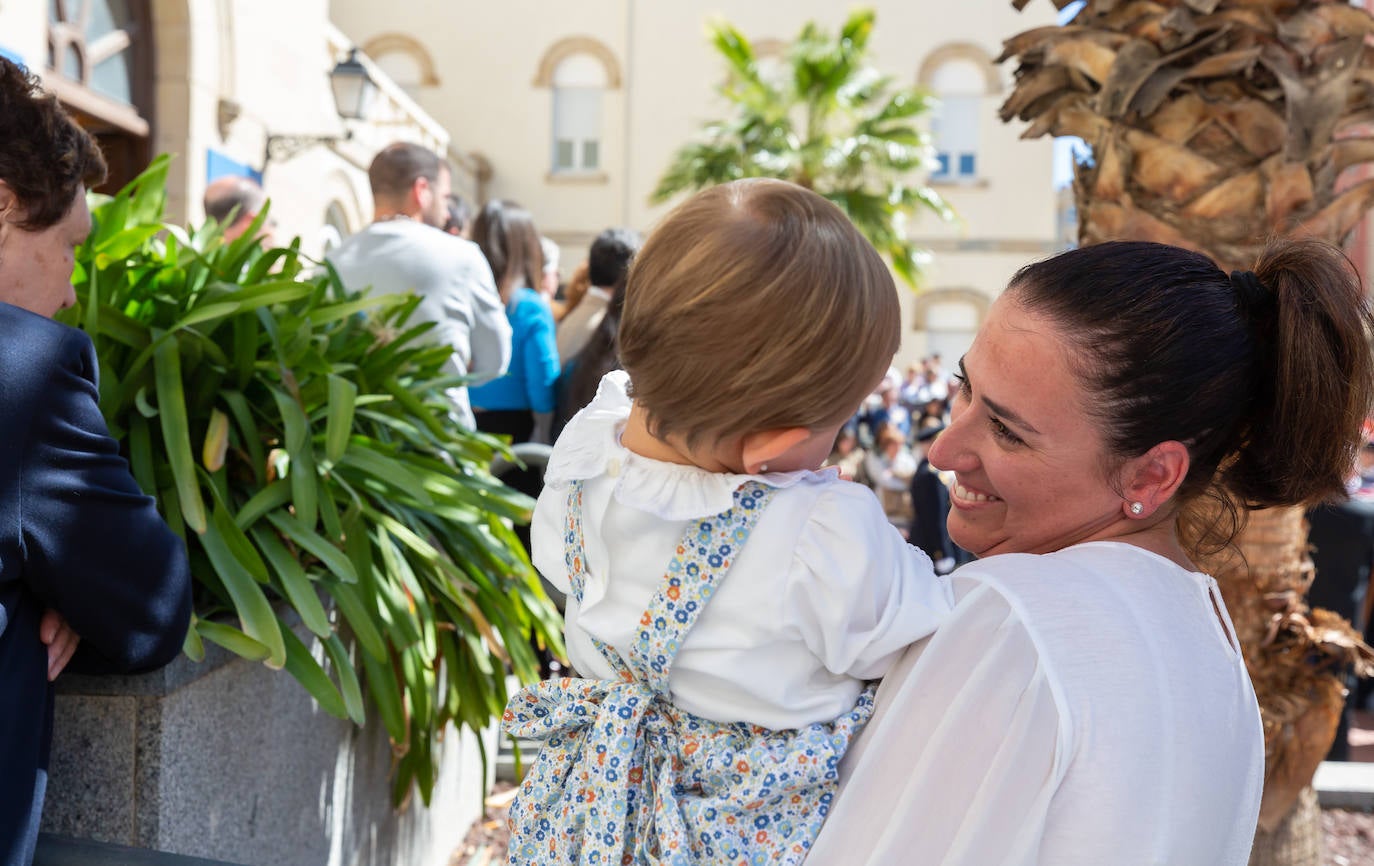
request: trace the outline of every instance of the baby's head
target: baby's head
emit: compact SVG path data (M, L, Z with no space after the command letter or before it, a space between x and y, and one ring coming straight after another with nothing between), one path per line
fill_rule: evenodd
M652 435L676 437L693 447L729 437L791 427L820 431L848 420L886 372L900 341L900 316L896 288L885 262L837 206L811 191L783 181L750 178L710 188L683 202L656 227L631 267L619 335L621 359L631 378L634 400L645 410Z

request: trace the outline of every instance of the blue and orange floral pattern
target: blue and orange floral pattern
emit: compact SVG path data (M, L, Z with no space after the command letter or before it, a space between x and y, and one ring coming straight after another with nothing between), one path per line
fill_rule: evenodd
M802 863L829 810L843 753L874 710L871 686L841 719L793 730L774 731L743 723L722 724L695 716L671 704L668 679L677 650L743 546L773 491L753 480L736 490L732 509L689 525L667 569L662 585L643 614L637 639L625 659L604 643L595 645L619 675L619 680L564 678L545 681L518 692L507 705L503 725L514 736L542 741L542 748L511 807L509 864L582 864L598 866L650 863L665 866L747 866ZM581 601L586 579L582 524L582 484L571 486L565 537L565 560L574 597Z

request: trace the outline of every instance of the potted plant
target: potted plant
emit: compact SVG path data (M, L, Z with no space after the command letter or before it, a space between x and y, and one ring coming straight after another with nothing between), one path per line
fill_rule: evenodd
M79 303L65 315L93 338L100 365L100 402L112 434L124 444L135 477L187 545L196 582L196 605L184 651L199 660L207 640L294 677L327 712L362 725L370 714L383 722L393 747L393 803L404 804L415 784L426 803L435 786L435 746L449 722L478 731L491 725L504 709L508 671L527 681L539 673L533 643L560 651L560 621L509 524L528 520L532 500L502 485L488 470L494 455L510 453L500 441L450 424L443 390L460 383L441 374L450 350L419 339L431 326L407 322L417 298L349 292L330 269L301 255L298 238L289 247L266 250L254 239L265 212L246 234L229 243L214 223L190 231L163 221L168 157L161 156L123 191L94 205L94 229L78 253L74 279ZM298 617L317 646L314 653L288 624Z

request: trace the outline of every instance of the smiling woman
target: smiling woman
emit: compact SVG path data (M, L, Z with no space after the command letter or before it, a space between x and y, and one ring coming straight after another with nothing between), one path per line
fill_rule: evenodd
M1254 269L1226 275L1202 255L1152 243L1109 243L1069 252L1021 270L994 306L965 358L951 422L927 453L932 465L954 473L949 531L954 541L981 558L953 574L957 608L935 635L914 645L879 689L875 716L845 761L838 799L807 864L1246 864L1255 828L1264 770L1264 742L1254 693L1216 582L1195 568L1175 531L1180 511L1203 499L1262 506L1311 503L1341 493L1355 458L1374 388L1368 339L1371 320L1357 274L1337 249L1313 242L1288 243L1268 248ZM1234 521L1215 527L1213 542L1225 543L1236 533Z

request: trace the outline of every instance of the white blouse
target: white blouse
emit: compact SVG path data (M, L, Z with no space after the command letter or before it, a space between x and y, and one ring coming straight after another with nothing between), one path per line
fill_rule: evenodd
M777 489L742 550L679 650L669 679L674 704L697 715L720 722L743 721L777 730L831 720L852 709L866 681L882 677L910 643L930 634L953 604L949 579L936 576L927 555L905 542L887 521L873 493L828 471L730 475L645 458L622 447L619 437L630 411L626 374L617 371L604 378L594 401L568 424L554 447L530 530L534 565L559 591L570 591L564 559L564 528L571 482L582 480L587 581L582 604L568 596L565 632L570 659L582 676L613 679L616 675L592 643L593 636L627 656L644 610L659 587L682 534L691 523L732 507L734 489L753 478Z
M1257 822L1264 767L1263 736L1256 700L1215 582L1137 547L1119 542L1093 542L1043 556L1018 554L989 557L954 572L956 609L935 635L913 647L882 684L875 716L844 760L841 790L806 866L1031 866L1136 866L1245 866Z

